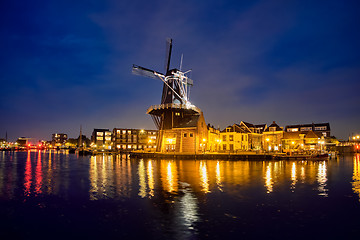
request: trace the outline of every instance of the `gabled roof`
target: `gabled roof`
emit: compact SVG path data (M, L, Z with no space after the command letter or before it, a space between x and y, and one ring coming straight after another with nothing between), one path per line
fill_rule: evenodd
M258 124L260 125L255 125L256 128L260 130L260 134L261 133L267 128L267 125L265 124Z
M279 125L275 123L275 121L273 121L273 123L269 126L268 127L264 132L268 132L273 131L269 129L275 127L275 131L283 131L283 129L279 126L277 126Z
M244 124L249 128L255 128L255 125L247 122L242 121L243 125Z
M321 136L321 134L313 132L314 131L309 131L305 136L305 138L320 138Z

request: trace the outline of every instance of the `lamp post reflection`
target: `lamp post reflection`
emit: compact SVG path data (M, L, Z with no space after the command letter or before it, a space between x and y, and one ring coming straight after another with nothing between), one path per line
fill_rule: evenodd
M206 193L210 192L209 189L209 181L207 172L206 161L201 161L199 170L201 183L202 191Z
M319 185L318 187L319 195L322 196L327 197L328 195L326 187L327 187L327 173L326 162L320 162L318 168L317 180Z
M266 167L265 182L265 186L267 190L267 193L271 193L273 190L273 184L271 169L271 163L268 163L270 164Z

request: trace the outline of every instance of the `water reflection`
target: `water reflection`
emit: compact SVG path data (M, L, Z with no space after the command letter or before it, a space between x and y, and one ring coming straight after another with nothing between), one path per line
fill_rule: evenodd
M164 190L171 193L172 192L177 192L178 190L178 176L176 163L172 161L161 160L161 166L160 164L161 169L165 169L161 171L161 177ZM165 174L165 178L164 176Z
M271 193L273 190L273 181L271 175L271 168L270 163L266 168L265 182L265 186L267 190L267 193Z
M35 174L35 193L37 194L41 194L42 192L42 183L43 179L42 172L41 152L42 151L38 151L38 157L36 165Z
M221 176L220 165L219 161L217 161L216 168L216 183L217 185L219 190L222 191L223 191L222 188L222 180Z
M318 183L319 184L318 187L319 195L326 197L328 196L327 181L327 171L326 162L324 161L325 162L320 162L319 164L317 177Z
M155 182L154 181L153 170L154 172L152 165L152 161L150 160L148 160L148 166L147 171L148 175L148 179L149 193L150 197L153 197L154 195Z
M290 189L293 193L299 188L310 186L317 191L318 196L328 197L328 162L324 161L319 162L305 161L229 161L207 160L196 161L188 160L176 160L130 159L125 155L101 155L79 158L73 155L51 151L29 151L21 153L23 157L21 161L11 154L6 155L2 152L0 166L0 193L2 197L11 198L17 189L21 189L21 194L26 197L47 194L66 196L84 191L89 199L94 200L123 197L130 198L134 196L141 198L155 198L168 193L180 196L192 199L193 194L200 195L221 192L240 194L247 189L255 188L262 189L261 194L272 194L283 189ZM359 154L353 160L353 191L360 196L360 171ZM14 165L19 164L20 168Z
M29 196L30 195L30 191L32 180L31 182L32 177L31 168L31 164L30 151L28 151L27 156L27 158L25 168L24 186L24 194L25 196Z
M360 154L357 154L353 159L353 175L352 180L353 180L352 184L352 188L355 194L357 194L359 197L360 198ZM358 200L360 201L360 199Z
M209 191L209 180L207 170L206 161L201 161L200 164L199 170L200 178L200 182L202 189L203 192L208 193Z
M295 162L292 163L291 174L291 191L293 192L295 190L295 186L297 181L296 172L296 166Z

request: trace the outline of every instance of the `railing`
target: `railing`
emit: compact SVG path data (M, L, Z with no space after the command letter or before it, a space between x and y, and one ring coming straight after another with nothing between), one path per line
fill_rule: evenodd
M165 109L169 108L184 109L190 109L196 112L200 113L202 111L199 108L193 105L182 104L174 103L169 103L167 104L153 105L148 108L147 113L151 112L152 110Z

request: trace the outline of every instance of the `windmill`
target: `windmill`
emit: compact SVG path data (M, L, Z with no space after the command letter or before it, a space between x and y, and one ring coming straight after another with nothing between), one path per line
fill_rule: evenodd
M161 140L163 135L163 131L178 128L194 125L194 117L201 115L201 110L189 102L190 88L193 84L193 80L187 76L191 71L191 70L183 72L181 69L182 67L182 59L181 57L180 69L170 69L170 64L172 49L172 39L167 39L166 44L165 73L161 73L153 70L136 65L133 65L132 70L133 74L160 80L163 82L163 88L161 100L161 105L154 105L148 108L147 112L153 119L159 131L157 149L161 149Z

